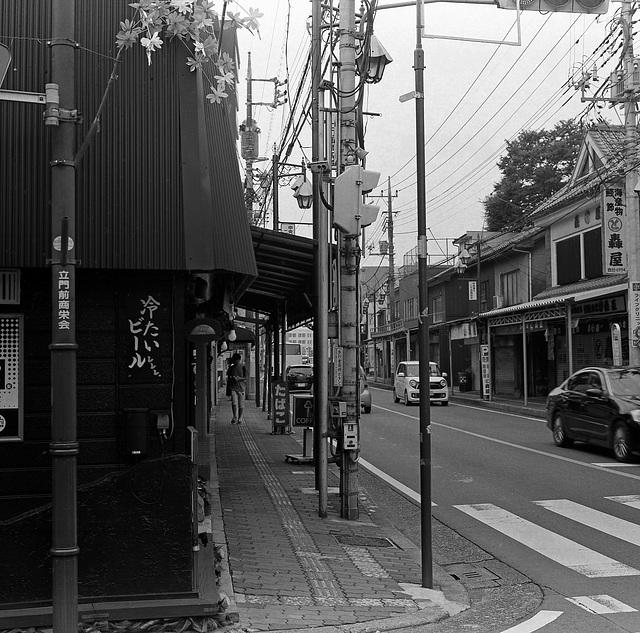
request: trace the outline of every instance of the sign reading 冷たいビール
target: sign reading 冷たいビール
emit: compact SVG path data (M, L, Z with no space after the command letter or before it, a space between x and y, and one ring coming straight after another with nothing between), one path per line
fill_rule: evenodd
M22 399L23 393L22 360L23 314L5 314L0 316L0 441L21 441L23 437L23 414Z

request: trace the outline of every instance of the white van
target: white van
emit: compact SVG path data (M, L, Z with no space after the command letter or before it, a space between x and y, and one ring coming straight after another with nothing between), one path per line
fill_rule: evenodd
M419 403L420 396L419 373L419 361L403 361L398 364L395 374L394 381L393 394L394 402L398 402L402 399L407 406L413 403ZM438 402L444 406L448 405L449 401L449 387L446 379L448 374L442 372L436 362L429 362L430 372L430 402Z

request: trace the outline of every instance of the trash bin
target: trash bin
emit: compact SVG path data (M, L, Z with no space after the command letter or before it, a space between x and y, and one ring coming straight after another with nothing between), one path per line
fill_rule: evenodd
M467 371L458 373L459 391L462 392L468 392L471 388L471 378Z

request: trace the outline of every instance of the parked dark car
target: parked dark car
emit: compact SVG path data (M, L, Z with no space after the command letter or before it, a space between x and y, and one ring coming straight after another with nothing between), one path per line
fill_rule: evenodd
M302 391L311 391L313 387L313 366L308 364L302 364L298 365L291 365L286 368L285 377L289 392Z
M549 393L546 404L547 425L552 432L555 445L562 447L568 447L575 441L587 442L612 449L616 459L621 462L632 461L632 453L640 449L640 367L613 368L587 367L576 372Z

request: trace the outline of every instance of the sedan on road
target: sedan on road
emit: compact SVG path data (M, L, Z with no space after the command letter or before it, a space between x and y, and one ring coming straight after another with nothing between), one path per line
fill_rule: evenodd
M616 459L621 462L630 462L633 458L632 453L640 449L640 367L587 367L576 372L549 393L546 403L547 425L552 432L554 441L557 446L566 447L577 441L591 443L612 449Z

